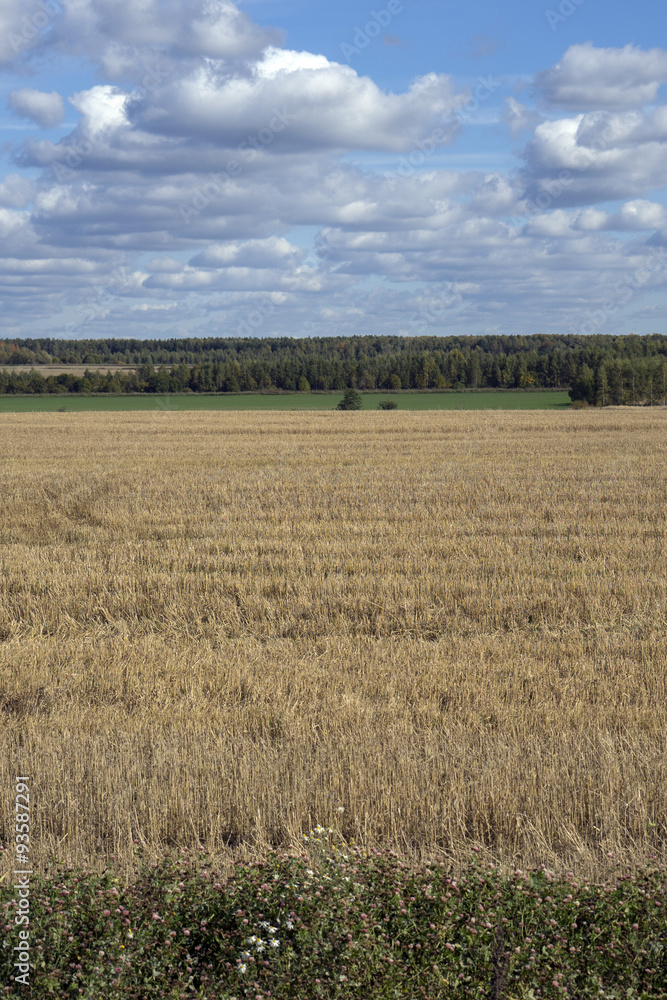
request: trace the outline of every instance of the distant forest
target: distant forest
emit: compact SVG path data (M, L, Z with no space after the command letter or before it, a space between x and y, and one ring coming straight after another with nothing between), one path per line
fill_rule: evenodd
M0 370L0 394L64 393L138 393L344 390L352 387L362 390L505 388L509 389L568 388L572 400L584 400L593 405L665 405L667 394L667 335L534 335L528 336L431 337L361 336L346 338L222 338L155 340L115 339L70 341L48 338L0 341L0 366L33 366L31 372ZM136 365L136 372L89 370L82 374L40 374L40 365Z

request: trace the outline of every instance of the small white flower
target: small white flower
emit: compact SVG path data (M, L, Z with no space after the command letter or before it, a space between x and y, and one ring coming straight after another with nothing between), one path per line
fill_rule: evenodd
M272 948L278 948L280 943L279 939L272 939L270 943Z
M286 925L289 930L292 930L294 926L294 925L291 921L287 921Z
M242 963L238 965L238 972L244 975L247 969L247 965L245 963Z

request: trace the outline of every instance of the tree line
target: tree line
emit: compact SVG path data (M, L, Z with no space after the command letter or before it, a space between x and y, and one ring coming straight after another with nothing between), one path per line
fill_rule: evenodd
M575 335L551 336L539 334L528 336L435 337L270 338L219 338L145 341L128 339L65 341L55 339L0 341L0 389L0 393L145 393L273 391L447 389L501 388L510 389L569 388L571 398L595 405L664 405L667 394L667 337L655 334L649 336ZM39 372L41 365L110 365L109 372L87 369L83 374ZM32 366L29 372L12 371L15 365ZM120 365L135 365L134 372L115 368Z

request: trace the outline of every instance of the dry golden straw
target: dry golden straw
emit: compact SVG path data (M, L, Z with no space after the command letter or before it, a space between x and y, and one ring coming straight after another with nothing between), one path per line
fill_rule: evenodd
M513 412L32 414L2 416L0 564L1 839L9 844L14 774L33 778L35 862L130 863L136 839L156 858L169 846L203 844L223 855L289 843L317 822L334 825L363 845L392 841L414 856L438 852L459 863L474 845L503 862L598 870L609 852L625 860L663 853L667 844L667 559L665 541L667 412L617 409L572 413Z

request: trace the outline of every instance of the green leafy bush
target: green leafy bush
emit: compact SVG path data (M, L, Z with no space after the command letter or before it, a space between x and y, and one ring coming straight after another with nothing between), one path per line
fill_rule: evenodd
M449 997L542 998L656 1000L667 999L667 879L664 865L620 875L613 884L594 884L541 869L529 872L486 869L475 859L458 879L441 860L411 866L393 849L377 850L365 855L333 831L318 827L305 837L301 853L270 854L263 862L236 866L226 878L216 871L204 853L195 861L185 849L156 866L140 861L137 882L124 888L109 870L101 876L67 868L48 878L35 876L31 886L31 998L74 997L137 1000L308 998L363 1000ZM7 998L24 997L25 988L13 982L13 947L16 943L14 890L3 886L0 892L1 972Z

